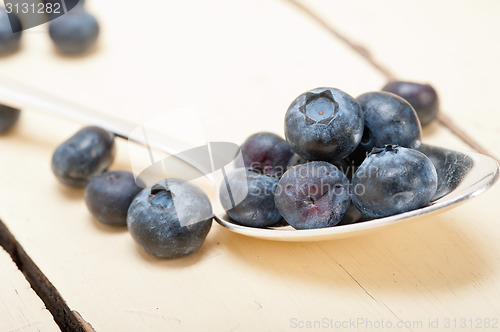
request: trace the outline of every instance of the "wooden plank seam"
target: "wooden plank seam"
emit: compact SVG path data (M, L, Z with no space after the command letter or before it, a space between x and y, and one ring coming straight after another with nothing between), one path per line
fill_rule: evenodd
M28 255L3 222L0 219L0 245L11 257L18 268L23 274L31 286L38 296L44 303L47 309L52 315L56 323L62 331L89 332L95 332L90 324L84 321L79 313L71 310L63 298L54 286L43 273Z
M330 33L334 37L341 41L357 53L372 66L380 72L383 76L389 80L396 80L397 76L393 74L391 70L379 63L366 47L352 41L341 33L318 14L297 0L285 0L294 6L312 19L320 26ZM482 154L489 156L499 162L499 158L496 157L488 151L479 143L457 125L440 109L436 119L445 127L449 130L456 136L473 149Z

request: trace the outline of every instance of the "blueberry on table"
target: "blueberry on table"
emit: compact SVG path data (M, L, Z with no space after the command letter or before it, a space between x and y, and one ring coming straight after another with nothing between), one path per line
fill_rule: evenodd
M19 19L14 13L7 14L6 8L0 7L0 55L11 53L15 51L19 48L21 36L22 36L22 27L21 23ZM20 31L14 33L13 31Z
M346 176L336 167L329 163L321 161L314 161L290 168L282 177L279 182L275 195L275 202L278 209L281 213L286 221L295 229L309 229L330 227L338 224L344 216L351 202L350 193L350 185Z
M80 130L67 140L60 145L55 151L52 158L52 169L57 178L63 183L71 186L82 187L86 185L91 177L95 176L107 170L114 158L115 147L114 142L114 135L99 127L93 126L89 126Z
M439 101L437 92L431 85L412 82L400 81L390 81L381 90L393 93L403 98L409 102L415 110L422 126L426 125L436 118L439 110Z
M105 224L115 226L125 226L127 222L127 212L132 201L137 194L143 189L136 184L134 176L131 172L125 171L108 171L91 179L86 187L84 197L88 209L97 220Z
M9 130L17 121L20 115L20 110L18 109L12 108L8 106L0 104L0 133L3 133Z
M87 51L96 43L99 33L99 24L95 17L91 14L78 7L51 21L49 27L49 34L56 47L61 53L69 55L76 55L81 54Z
M228 174L226 182L222 182L219 194L222 205L225 209L229 217L237 223L245 226L254 227L265 227L273 225L280 221L282 217L275 204L274 195L279 179L276 177L266 175L254 170L238 169Z
M285 133L286 139L295 153L308 160L338 160L346 157L356 148L362 137L364 122L363 116L360 106L354 98L342 91L334 88L317 88L302 94L294 100L287 110L285 118Z
M384 148L373 150L357 170L352 180L353 194L352 199L354 204L361 212L369 217L375 218L389 216L413 210L424 206L430 202L437 190L437 174L434 165L426 155L417 150L389 145Z
M261 170L266 174L280 176L286 171L286 167L289 160L293 154L287 142L282 138L274 133L266 132L260 132L249 136L241 146L241 151L245 167Z
M212 220L212 208L209 200L205 193L193 184L177 179L168 179L160 182L151 187L143 189L134 199L129 208L127 216L127 223L130 234L139 246L148 253L161 258L176 258L192 254L199 250L211 228Z
M78 6L83 7L85 4L85 0L64 0L66 9L68 11ZM42 0L45 6L46 11L56 10L60 8L55 4L60 4L62 0ZM48 7L52 7L49 10Z
M394 94L387 92L370 92L361 95L357 99L363 111L365 122L363 137L359 145L364 151L369 152L375 147L382 148L386 145L395 145L415 149L421 148L421 127L416 113L412 106L404 99Z

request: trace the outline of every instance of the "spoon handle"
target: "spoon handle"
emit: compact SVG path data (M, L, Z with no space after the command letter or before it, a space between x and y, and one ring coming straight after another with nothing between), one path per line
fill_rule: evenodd
M0 102L12 107L31 109L41 111L81 122L86 124L99 126L113 133L117 136L146 146L149 148L156 148L170 154L176 154L177 152L173 147L161 143L170 141L165 135L165 140L159 139L148 141L147 137L140 135L131 135L132 132L140 126L121 118L115 117L111 115L80 106L66 100L56 97L52 95L10 80L0 77Z
M1 102L13 107L34 109L53 114L66 118L89 124L97 125L121 137L128 138L128 134L137 126L122 119L83 107L28 86L9 80L0 77L0 100Z

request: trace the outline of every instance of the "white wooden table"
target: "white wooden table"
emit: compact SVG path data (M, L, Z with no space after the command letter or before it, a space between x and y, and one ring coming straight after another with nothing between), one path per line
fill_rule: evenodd
M334 326L346 330L386 330L389 323L396 330L473 330L476 326L488 331L500 328L500 213L497 209L500 186L496 186L478 198L438 216L353 238L313 243L287 243L258 240L234 234L215 223L201 251L191 256L173 261L156 259L140 251L126 230L100 226L85 209L82 190L66 188L59 184L49 169L54 148L83 125L26 109L18 126L9 134L0 137L0 218L72 309L77 311L98 331L194 331L281 331ZM0 75L80 104L140 123L160 113L195 103L198 107L207 139L239 143L256 131L283 133L283 116L290 102L300 93L318 86L335 86L354 96L382 88L387 78L354 51L286 0L231 1L227 0L174 2L154 0L148 1L87 1L103 25L99 48L84 58L65 58L55 53L43 26L24 32L22 51L0 60ZM336 2L323 0L303 0L304 4L316 12L346 37L368 49L376 60L400 78L432 83L440 93L442 110L492 154L500 157L500 117L496 106L500 75L498 38L500 2L492 1L471 2L441 1ZM9 321L6 330L20 330L35 321L43 332L55 327L53 323L37 318L42 308L39 299L31 294L13 312L22 313L28 318ZM424 142L452 148L468 148L459 138L437 122L424 129ZM114 169L130 169L126 142L120 142ZM10 271L7 279L20 277L4 252L0 252L0 270ZM11 314L4 300L0 318ZM181 125L189 128L189 115Z
M0 247L0 263L2 279L0 283L0 330L5 331L59 331L58 327L54 321L49 311L45 309L44 304L36 294L5 250Z

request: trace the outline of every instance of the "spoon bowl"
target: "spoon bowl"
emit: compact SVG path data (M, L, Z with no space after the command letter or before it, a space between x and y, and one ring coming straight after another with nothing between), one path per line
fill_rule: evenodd
M351 207L351 213L341 221L339 225L330 228L299 230L294 229L285 223L276 227L260 228L255 228L239 225L230 219L224 210L218 198L213 199L214 218L219 224L233 232L257 238L280 241L312 241L329 240L357 235L404 222L414 221L440 213L454 207L463 202L480 194L492 186L498 179L499 168L497 161L490 157L475 152L459 151L424 144L420 150L429 157L435 166L438 174L438 187L435 195L429 204L421 208L396 215L377 219L366 220L361 213ZM10 105L35 109L90 124L98 125L120 137L141 145L160 150L174 156L176 160L184 163L183 170L186 164L195 168L199 176L205 176L216 188L216 182L208 170L188 153L183 153L174 148L173 141L180 141L165 134L148 141L147 136L129 136L137 128L137 124L131 123L124 119L114 117L109 114L98 112L55 97L37 90L0 77L0 100ZM212 146L212 152L216 150L224 150L226 154L229 147L227 143L221 147L216 144ZM222 164L221 169L225 170Z
M224 211L219 201L214 202L215 219L219 224L233 232L244 235L268 240L283 241L315 241L330 240L358 235L404 222L417 221L448 210L480 194L492 186L498 180L499 168L498 164L493 158L473 152L453 150L424 144L420 151L428 156L436 168L438 176L438 187L435 195L429 204L421 208L392 216L368 220L364 219L360 213L336 226L327 228L316 229L296 230L288 225L264 228L256 228L239 225L232 220Z

